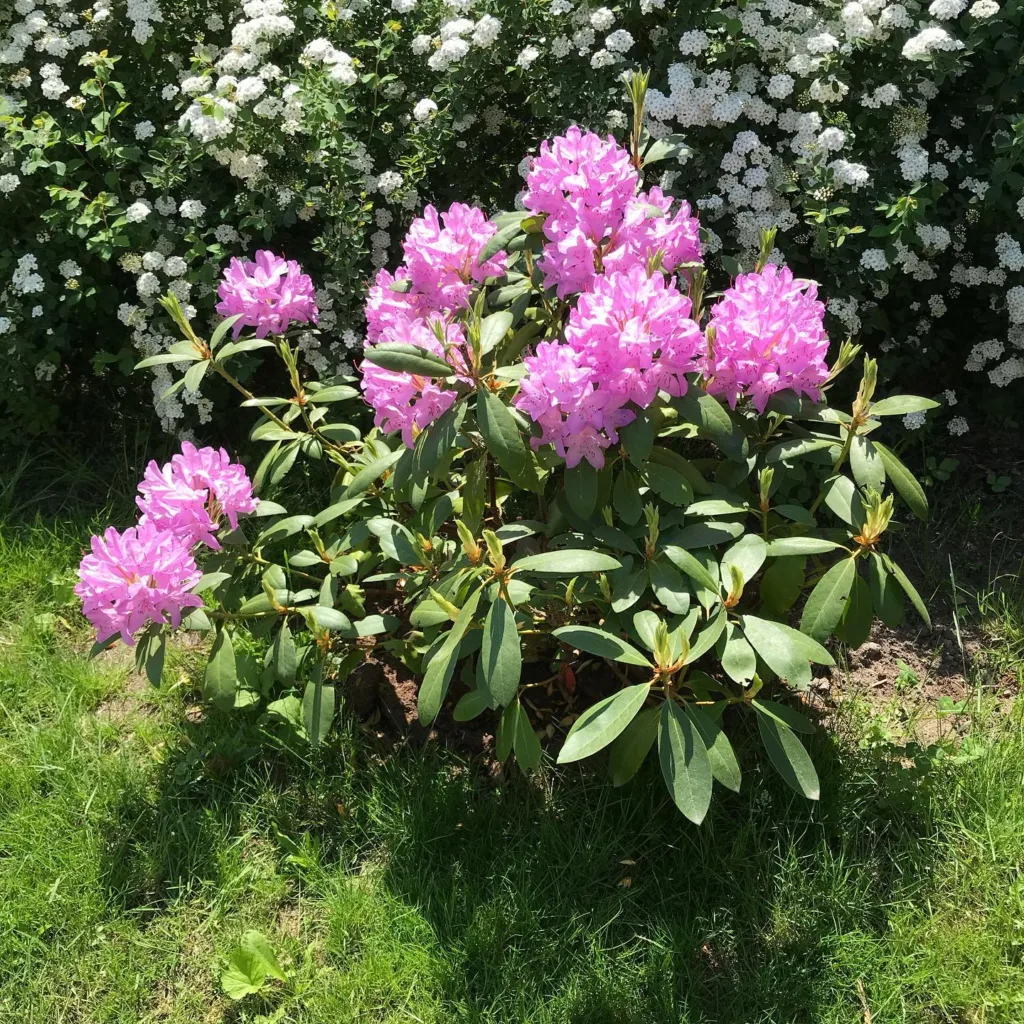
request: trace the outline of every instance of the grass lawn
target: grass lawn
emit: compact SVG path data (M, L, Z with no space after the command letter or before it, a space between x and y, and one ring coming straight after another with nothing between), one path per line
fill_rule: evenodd
M979 578L932 572L936 601L960 588L958 624L982 639L969 679L977 688L958 730L967 739L925 748L904 745L897 706L886 710L853 692L839 705L834 728L810 741L823 783L819 805L797 799L763 763L755 742L739 745L746 779L738 797L718 788L706 824L695 829L671 807L653 765L619 791L585 768L551 771L528 783L512 768L502 784L455 753L441 749L384 751L349 722L318 752L284 749L259 729L255 714L202 712L194 700L194 653L177 650L159 691L135 676L130 659L115 653L87 663L90 640L67 592L90 522L65 510L44 520L25 509L0 524L0 1023L165 1021L430 1022L685 1024L1020 1022L1024 1016L1024 735L1020 711L999 705L988 682L1020 674L1024 620L1019 590L1020 548L996 545L997 528L972 496L959 496L928 534L934 549L914 548L932 571L948 538ZM290 978L236 1003L223 994L221 973L248 928L265 934Z

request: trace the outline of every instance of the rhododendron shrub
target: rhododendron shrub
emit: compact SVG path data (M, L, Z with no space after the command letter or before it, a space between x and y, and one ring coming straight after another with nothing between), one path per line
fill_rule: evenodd
M828 404L835 380L859 357L855 343L828 338L815 285L773 261L773 237L733 279L717 281L701 261L698 226L689 207L662 205L647 187L649 141L635 131L630 146L574 129L544 144L528 180L534 199L521 211L491 214L459 205L415 219L404 242L402 266L381 270L367 294L367 338L357 378L314 380L303 373L291 333L224 342L237 313L204 341L171 298L166 304L185 336L164 359L190 374L218 373L259 413L250 437L269 448L253 476L255 508L236 466L188 448L164 470L152 466L143 484L141 529L164 528L179 552L201 552L206 607L189 612L187 625L213 632L203 688L222 705L266 705L267 719L318 742L331 726L349 674L367 660L400 662L419 677L419 722L490 716L499 757L534 772L545 758L539 732L553 737L559 763L604 752L613 784L623 784L653 751L674 801L693 823L703 820L716 782L734 791L744 784L730 738L739 715L754 715L766 755L796 791L815 800L819 779L799 736L814 729L791 699L810 686L815 665L832 665L838 646L864 643L875 617L895 626L910 606L928 624L928 612L909 578L885 551L886 531L895 516L929 514L923 491L885 442L888 421L936 404L904 393L878 399L878 363L865 356L857 394L848 410ZM284 365L288 394L256 398L231 374L231 360L248 345L274 349ZM178 577L164 585L144 568L132 571L149 582L128 631L159 620L161 635L175 625ZM554 255L568 238L582 239L571 278ZM545 687L557 711L549 715L522 698L528 687ZM358 422L360 397L374 417L370 430L333 417L339 406ZM642 106L643 81L632 81L632 96ZM213 511L229 522L211 533Z

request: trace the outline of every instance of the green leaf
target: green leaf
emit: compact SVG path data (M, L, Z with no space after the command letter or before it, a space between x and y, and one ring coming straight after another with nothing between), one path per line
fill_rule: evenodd
M634 628L640 640L652 653L655 646L655 632L662 619L657 613L651 610L644 610L634 614L632 619Z
M591 706L574 723L558 756L558 764L580 760L604 748L619 736L633 720L649 694L650 683L627 687Z
M650 462L644 466L644 471L651 490L669 504L681 507L693 501L693 492L687 479L675 468Z
M655 430L646 413L640 413L630 423L619 429L620 440L631 462L636 466L641 466L646 462L652 450L655 439Z
M800 631L818 641L824 641L832 632L841 620L856 574L856 560L852 557L846 557L830 568L818 582L808 598L802 613Z
M893 452L876 441L875 447L881 459L890 482L918 518L926 522L929 518L929 510L926 496L920 484Z
M430 660L426 668L418 697L418 713L421 724L430 725L436 717L444 700L454 667L454 660L461 642L471 623L482 593L482 589L477 589L467 599L443 644Z
M484 625L480 661L483 684L496 706L506 706L517 693L521 677L522 661L519 636L514 611L502 597L491 604Z
M903 622L904 608L898 582L885 566L882 556L876 552L872 552L867 567L868 586L871 593L874 612L888 627L895 628Z
M490 707L490 695L482 690L476 689L463 694L453 709L453 717L455 721L462 722L469 721L475 718Z
M687 819L698 825L703 821L710 803L712 792L712 770L705 745L691 718L670 699L663 703L659 722L658 741L659 758L663 777L675 804Z
M295 679L298 664L296 646L286 619L282 624L273 641L271 661L275 678L278 682L288 683Z
M750 683L756 674L757 664L755 652L741 630L732 623L728 623L716 645L722 668L733 681L743 685Z
M477 260L477 265L482 265L499 252L523 231L521 224L524 215L517 211L512 220L508 223L498 228L481 250Z
M796 603L804 588L806 560L804 556L788 556L775 559L761 577L758 592L763 606L775 615L782 616Z
M714 647L728 624L728 611L723 607L715 617L697 636L690 648L684 664L691 664Z
M629 572L622 570L612 573L609 578L612 585L611 607L614 612L621 613L632 607L643 595L649 585L649 577L645 567Z
M643 513L643 505L640 493L640 480L627 466L623 466L616 478L613 489L613 503L617 514L625 522L630 525L638 523Z
M837 637L851 648L860 647L868 638L873 618L872 598L868 585L858 573L854 579L842 621L836 631Z
M557 628L551 632L560 641L580 650L601 657L627 664L650 667L650 663L644 655L629 643L610 633L596 627L570 625Z
M188 362L194 362L203 358L198 352L186 353L173 353L167 352L148 357L135 364L134 369L137 370L154 366L159 365Z
M351 631L353 627L351 620L344 613L337 609L320 605L312 606L305 614L308 620L323 629L332 630Z
M592 516L596 508L598 493L598 473L587 460L582 460L577 466L565 471L564 480L564 490L569 506L576 515L585 520Z
M660 714L660 708L652 707L640 711L614 741L611 747L609 761L609 771L612 784L617 787L623 785L634 776L653 745L658 733Z
M356 497L364 492L399 460L405 452L404 447L376 459L368 465L361 468L346 486L340 497L340 503Z
M528 490L537 490L538 478L535 461L531 459L516 421L500 398L488 390L482 390L478 392L476 409L478 425L483 436L487 449L504 471L508 473L513 481Z
M811 800L817 800L820 796L820 785L816 771L808 753L793 731L766 713L757 713L757 719L759 731L772 764L789 786L799 794Z
M302 700L303 723L310 744L315 747L319 745L330 729L335 713L335 689L333 685L327 685L320 681L314 680L306 684Z
M787 461L815 451L839 447L839 441L831 439L807 438L791 438L776 445L769 450L765 458L768 464L774 464L785 460Z
M508 311L499 311L489 315L482 320L480 330L480 345L482 354L488 354L500 344L513 323L513 314Z
M685 420L697 425L699 435L712 441L728 456L733 459L745 457L748 449L748 443L743 433L733 422L729 413L719 401L705 392L691 389L687 394L673 402Z
M423 560L423 555L415 538L403 525L392 520L381 518L369 520L367 525L371 533L377 537L384 554L403 565L419 565Z
M862 499L852 480L841 475L828 478L824 485L824 502L835 515L849 525L860 528L865 521L865 511Z
M222 628L216 635L205 672L203 692L205 697L221 709L230 709L233 705L238 684L234 649L230 633L226 628Z
M770 542L767 547L767 556L772 557L803 556L821 554L842 548L842 544L816 537L795 536L791 537L779 538Z
M312 404L321 404L339 402L359 396L359 390L347 385L333 385L314 391L308 391L307 396Z
M905 415L909 413L925 411L939 407L939 403L922 397L910 395L895 395L880 400L870 405L870 415L879 417L891 415Z
M664 561L653 561L648 564L648 572L652 588L658 601L672 614L684 615L688 612L690 603L690 592L685 580L670 562Z
M863 435L857 435L853 440L849 454L851 469L855 480L860 487L865 489L872 488L881 492L885 482L885 466L875 445L869 438Z
M741 786L741 771L733 749L719 721L703 708L696 705L686 705L685 711L698 731L706 749L713 778L730 790L739 793Z
M204 360L200 362L193 363L186 372L184 376L184 386L186 390L193 393L197 391L210 365L210 360Z
M504 711L499 720L496 736L495 748L496 756L499 763L504 763L507 759L513 748L516 720L521 709L518 700L514 700Z
M364 354L365 360L384 369L412 374L423 377L447 377L453 374L454 370L445 360L422 347L406 343L394 342L383 342L366 347Z
M136 664L137 670L144 670L150 683L155 686L159 686L162 678L166 651L166 636L158 627L150 627L138 638L136 652Z
M524 772L532 772L538 765L541 758L542 751L539 739L531 724L527 713L517 699L510 707L516 707L516 714L513 723L513 747L518 764Z
M590 572L608 572L621 568L621 563L616 559L606 554L585 549L562 549L523 557L512 564L511 568L516 571L541 575L570 576Z
M663 548L663 552L670 561L684 573L703 587L710 591L717 593L719 589L718 583L701 562L685 548L674 544L668 544Z
M721 575L724 582L732 579L728 566L733 565L741 572L744 582L749 583L756 575L764 563L766 556L766 545L763 539L757 534L748 534L739 539L725 551L721 558Z
M265 970L266 974L282 982L288 982L288 977L267 939L259 931L251 930L243 934L240 945L242 949L250 953L260 961Z
M920 595L902 569L888 556L883 556L886 566L899 583L917 612L928 628L932 628L931 620L926 607Z
M253 338L236 341L228 343L221 349L217 355L217 362L223 362L235 355L270 347L273 347L274 343L265 339L257 339Z
M677 531L672 532L669 539L671 544L690 550L718 545L736 539L744 533L743 523L733 522L716 522L712 521L688 525Z
M780 723L796 732L808 735L815 733L816 728L809 718L787 705L766 699L760 698L750 702L755 709L773 718Z
M706 516L710 517L715 516L743 514L749 512L749 506L738 502L721 499L709 499L696 502L687 507L685 511L687 516L701 517Z
M228 960L228 966L221 974L220 982L225 994L232 1000L238 1001L249 995L259 993L265 984L267 975L266 969L260 958L245 949L239 949L234 951Z

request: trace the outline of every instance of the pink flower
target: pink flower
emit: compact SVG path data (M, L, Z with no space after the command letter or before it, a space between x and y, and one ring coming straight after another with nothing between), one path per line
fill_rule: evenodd
M374 285L370 287L365 312L367 323L367 339L372 343L380 340L400 320L411 320L427 316L433 308L424 295L413 292L408 269L403 266L397 269L394 275L382 268L377 274ZM405 290L396 290L396 286L405 286Z
M706 359L705 375L709 377L708 392L725 396L733 409L741 395L749 395L757 411L762 413L771 395L790 388L817 401L821 398L820 385L829 377L826 362L829 340L823 326L824 306L817 298L817 288L813 282L795 279L790 270L769 264L762 271L739 276L712 310L710 325L716 331L711 356Z
M616 232L617 246L603 257L605 273L631 265L646 265L648 258L659 249L662 253L661 266L671 274L680 264L701 262L698 219L691 215L690 205L683 200L675 214L671 214L672 199L663 195L661 189L653 187L646 193L641 193L627 205L622 224Z
M591 292L584 293L571 313L565 332L566 341L597 374L602 390L611 390L642 408L649 406L660 389L675 397L684 394L687 387L685 375L699 370L705 344L700 328L690 317L691 303L660 272L649 276L641 266L634 266L627 271L596 276Z
M186 440L181 451L162 467L151 461L139 486L141 496L135 500L143 514L141 522L151 523L158 529L171 532L182 538L189 547L201 541L217 551L222 548L215 535L225 517L232 529L237 528L239 514L255 512L258 502L253 496L251 483L243 465L231 462L226 450L209 447L199 449Z
M465 307L472 288L487 278L504 274L506 257L504 252L499 252L479 266L478 261L481 252L497 229L479 209L456 202L441 216L431 204L426 207L421 218L414 220L403 243L405 262L414 292L426 298L432 309L449 312Z
M444 413L456 400L457 392L445 387L435 379L382 368L365 360L361 368L364 399L375 411L375 425L386 433L400 431L407 447L413 447L417 434ZM462 352L465 340L461 327L435 316L430 319L395 318L380 341L399 342L416 345L436 355L445 356L445 347L434 332L432 322L439 326L450 348L448 356L457 366L464 365ZM468 377L456 375L458 379L471 383Z
M303 274L298 263L275 255L265 249L256 252L254 262L232 258L218 288L219 301L216 311L226 317L242 314L231 331L236 339L245 326L256 328L256 337L262 338L271 333L283 334L291 323L318 323L318 315L313 284L308 275Z
M201 576L184 538L158 528L151 523L142 523L119 534L113 527L107 529L102 537L94 536L91 541L91 554L84 555L79 570L80 581L74 591L83 601L83 612L97 631L97 641L102 642L119 632L126 645L134 646L134 634L149 623L169 622L178 627L183 609L201 606L201 599L190 591Z

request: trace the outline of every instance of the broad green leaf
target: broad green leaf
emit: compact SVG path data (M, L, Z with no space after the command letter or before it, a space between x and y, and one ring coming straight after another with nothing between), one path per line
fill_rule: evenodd
M527 572L539 575L570 576L590 572L609 572L621 568L621 564L617 559L602 553L585 549L562 549L523 557L512 564L511 568L518 572Z
M489 315L482 320L480 330L480 345L482 354L487 354L499 345L512 325L514 316L508 311L499 311Z
M728 615L727 611L723 606L718 613L698 635L692 644L684 663L691 664L714 647L725 629L728 622Z
M531 772L537 767L541 759L542 751L539 739L531 724L527 713L517 699L511 707L515 707L517 711L513 724L513 749L515 753L517 763L524 772Z
M757 713L757 719L759 731L772 764L789 786L799 794L811 800L817 800L820 796L820 785L816 771L808 753L794 732L774 718L764 713Z
M792 438L778 444L768 451L765 459L768 465L790 460L815 451L840 447L838 440L813 438Z
M873 403L870 408L870 416L905 415L909 413L926 411L938 407L938 402L914 395L896 395L885 398Z
M713 784L711 766L703 740L689 716L670 699L662 704L658 734L659 758L663 777L677 807L689 820L698 825L703 821L710 803Z
M137 670L144 670L150 683L155 686L159 686L162 678L166 651L166 636L158 627L153 631L154 627L150 627L138 638L136 652L136 664Z
M288 982L287 975L267 939L259 931L251 930L244 933L241 940L241 948L247 951L260 960L267 974L282 982Z
M308 740L313 747L318 746L329 731L335 712L335 689L333 685L328 685L314 680L306 684L302 701L303 722Z
M500 597L492 603L485 620L480 658L482 682L496 706L506 706L517 693L522 671L522 657L514 610Z
M477 589L467 599L443 644L430 660L423 677L418 696L418 713L421 724L430 725L436 717L444 700L454 667L454 660L461 642L472 621L482 593L482 589Z
M634 614L632 621L638 637L649 650L653 651L655 643L655 632L662 619L657 613L651 610L644 610Z
M774 559L760 579L758 593L763 606L776 615L784 615L796 602L802 593L805 582L806 557L800 556L787 556Z
M739 793L741 786L741 771L733 749L718 719L709 714L706 709L694 704L688 704L685 710L699 733L706 749L713 778L730 790Z
M557 628L551 632L560 641L580 650L601 657L627 664L650 667L650 663L644 655L629 643L610 633L596 627L571 625Z
M761 698L750 701L755 709L775 719L780 723L796 732L808 735L815 733L816 728L809 718L787 705Z
M671 563L666 560L659 560L648 563L648 572L652 587L659 602L672 614L684 615L689 611L690 597L689 589L684 579Z
M609 576L612 587L611 607L614 612L621 613L632 607L643 596L650 582L646 568L641 568L631 572L617 571Z
M886 566L899 583L917 612L928 628L932 628L930 616L920 595L902 569L888 556L883 556Z
M744 532L743 524L738 522L720 522L712 521L688 525L677 531L673 530L670 536L666 538L669 543L690 550L718 545L740 537Z
M696 502L688 506L685 511L687 516L702 517L709 517L727 515L736 515L745 513L749 511L749 506L739 502L720 499L709 499Z
M255 546L279 542L298 533L314 524L314 517L307 514L295 514L279 520L262 532L255 541Z
M251 338L227 343L217 354L217 362L223 362L235 355L266 348L273 347L274 343L270 340Z
M716 646L722 668L733 681L745 686L752 681L756 672L757 665L755 652L741 630L732 623L727 623L726 628L720 636Z
M721 574L723 582L730 580L731 576L728 566L732 565L736 566L742 574L745 583L749 583L761 568L766 558L766 545L763 539L757 534L747 534L738 540L725 551L721 558Z
M858 573L854 579L842 621L836 631L837 637L851 648L860 647L868 638L873 618L872 598L868 585Z
M658 733L660 714L660 708L652 707L640 711L614 741L610 749L609 764L609 771L612 784L617 787L624 784L634 776L653 745Z
M582 519L589 519L595 511L598 494L598 473L587 460L582 460L575 468L565 470L564 483L565 495L570 508Z
M625 522L630 525L638 523L643 513L643 504L640 492L640 480L634 472L624 465L616 477L613 489L613 503L617 514Z
M675 544L666 544L663 549L664 553L670 561L684 573L703 587L717 593L719 588L718 583L701 562L686 549Z
M818 641L823 641L830 635L841 620L856 574L856 560L852 557L846 557L833 566L821 577L808 598L802 613L800 631Z
M381 549L387 557L391 558L403 565L419 565L423 560L423 555L415 538L404 526L392 520L381 518L369 520L367 526L371 533L378 538Z
M340 496L341 501L354 498L366 491L372 484L393 466L405 454L406 449L402 448L375 460L370 464L361 468L353 477Z
M450 376L456 371L440 357L421 347L407 343L391 342L383 342L366 347L364 355L365 360L384 369L412 374L416 376L433 378Z
M836 516L849 525L860 528L864 522L865 512L862 499L852 480L841 475L828 478L824 485L825 493L824 501L827 506Z
M334 630L351 631L353 627L350 619L344 613L337 609L321 605L317 605L310 608L305 613L308 621L325 630Z
M535 463L527 449L518 425L506 406L496 394L485 389L478 392L476 408L477 421L488 451L514 482L529 490L537 490L538 478Z
M681 507L692 502L693 493L689 483L677 470L671 467L648 462L644 469L648 484L653 492L670 504Z
M900 587L896 579L885 566L882 555L872 551L867 567L867 579L875 614L889 627L894 628L903 623L904 607Z
M210 365L210 360L204 360L200 362L194 363L189 367L184 376L184 386L186 390L192 393L197 391Z
M516 214L510 214L511 220L498 228L481 250L476 263L481 266L500 251L522 232L521 222L524 215L516 210Z
M135 364L134 369L137 370L159 365L199 361L203 358L198 352L184 353L162 353L146 358Z
M633 421L621 428L619 432L621 443L633 465L638 467L643 465L649 457L655 441L655 431L650 421L645 413L639 413Z
M296 646L286 618L275 636L272 646L271 662L276 680L282 683L288 683L295 679L298 664Z
M462 722L472 720L490 707L490 697L488 693L478 689L474 689L464 694L456 704L453 710L453 717L455 721Z
M733 422L727 410L718 400L702 391L691 389L687 394L673 402L685 420L696 425L700 435L713 441L725 454L734 459L745 457L748 449L747 439Z
M875 447L883 463L888 479L916 516L923 521L928 521L929 511L927 498L920 484L893 452L876 441Z
M743 621L744 634L756 652L774 673L794 687L804 689L810 684L812 676L809 657L804 647L800 644L779 624L752 616L744 616Z
M234 704L235 694L238 684L234 651L230 632L223 627L216 635L205 672L203 692L205 697L221 709L230 709Z
M565 763L582 759L604 748L623 732L640 710L649 693L650 683L627 687L591 706L574 723L558 756L558 763Z
M224 993L231 999L237 1001L261 991L266 981L267 974L266 969L260 958L246 949L237 949L229 957L227 967L221 974L220 980Z
M869 438L863 435L858 435L853 440L849 454L851 469L855 480L860 487L865 489L872 488L881 493L885 482L885 466L875 445Z
M835 542L815 537L796 536L781 538L770 541L767 547L767 556L772 557L803 556L826 553L830 551L841 549L842 545Z
M360 391L348 385L335 385L308 392L308 399L315 404L332 403L358 397Z
M514 700L505 709L499 720L495 742L495 749L497 760L503 764L507 759L513 748L516 723L520 709L519 700Z

